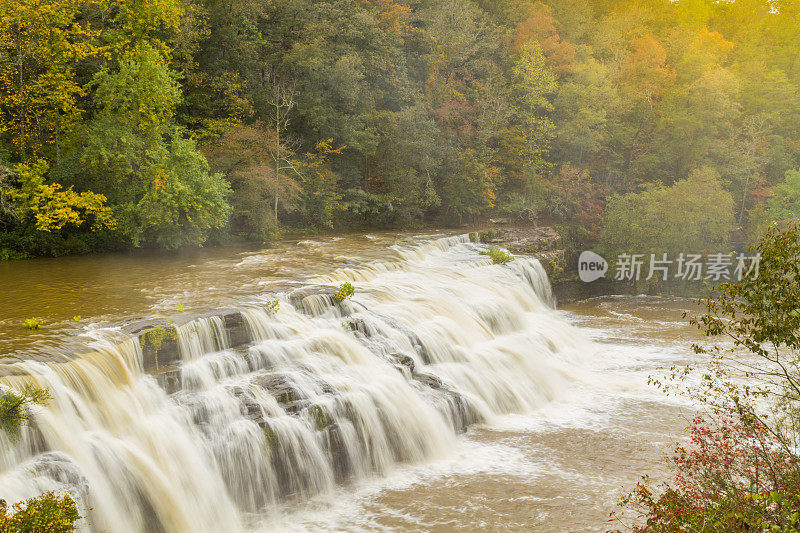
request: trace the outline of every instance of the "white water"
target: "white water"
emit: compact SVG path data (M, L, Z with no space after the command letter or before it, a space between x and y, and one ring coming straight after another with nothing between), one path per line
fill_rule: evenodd
M356 288L355 297L334 308L325 296L308 296L296 310L289 294L277 294L281 308L274 314L256 300L243 304L242 311L256 341L247 348L229 349L222 321L217 317L199 319L178 327L181 390L169 395L141 367L142 354L136 339L119 342L119 332L100 333L94 353L67 364L17 363L17 367L54 396L47 406L36 408L33 423L18 443L0 442L0 496L10 503L53 489L69 490L79 499L87 518L84 529L99 531L232 531L250 529L281 514L285 502L337 491L337 486L389 475L399 464L418 464L447 457L461 445L458 435L468 424L490 421L506 413L527 413L546 405L584 376L581 363L595 351L593 345L551 308L552 295L544 272L536 260L521 257L506 265L493 265L465 235L394 248L395 260L364 264L320 275L314 282L335 286L349 280ZM23 378L5 378L11 386Z

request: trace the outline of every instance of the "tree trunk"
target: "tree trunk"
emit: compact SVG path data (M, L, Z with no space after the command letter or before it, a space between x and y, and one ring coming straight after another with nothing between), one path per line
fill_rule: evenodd
M276 104L276 146L275 169L275 183L276 189L274 201L274 218L277 226L278 220L278 189L280 177L280 143L280 109Z
M60 166L61 158L60 133L60 114L58 109L56 107L55 112L55 138L56 160L56 164Z
M746 199L749 187L750 175L748 172L745 182L740 208L738 219L738 227L739 225L741 228Z

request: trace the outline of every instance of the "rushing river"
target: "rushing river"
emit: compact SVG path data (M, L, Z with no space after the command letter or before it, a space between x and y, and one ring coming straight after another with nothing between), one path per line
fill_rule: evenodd
M506 265L494 265L466 235L375 234L280 243L266 249L221 248L185 255L124 255L1 263L0 383L17 385L30 379L50 390L53 400L35 411L31 425L15 443L0 436L0 497L12 502L51 489L69 489L88 515L83 528L94 531L456 531L602 531L619 495L643 474L663 474L663 453L682 432L693 410L647 386L647 376L688 358L696 334L681 317L689 302L638 297L608 297L555 309L547 277L536 259L521 257ZM167 369L174 378L170 387L146 365L139 338L125 334L133 320L158 316L175 320L181 360ZM249 343L235 346L218 309L243 317ZM336 304L328 288L350 281L357 290L352 298ZM40 331L23 332L21 322L33 316L47 320Z

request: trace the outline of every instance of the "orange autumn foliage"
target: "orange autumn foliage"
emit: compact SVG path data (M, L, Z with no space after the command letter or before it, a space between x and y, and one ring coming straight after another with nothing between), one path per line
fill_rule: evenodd
M555 20L552 15L550 8L538 1L529 7L527 18L517 24L515 33L512 38L511 49L515 52L520 52L525 44L531 40L538 41L549 66L557 73L569 72L574 68L573 62L575 54L575 50L572 44L562 40L555 26Z

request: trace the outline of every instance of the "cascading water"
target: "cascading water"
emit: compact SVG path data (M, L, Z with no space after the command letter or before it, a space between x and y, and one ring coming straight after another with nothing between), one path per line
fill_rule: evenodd
M312 280L313 285L276 295L279 307L251 300L239 309L252 343L232 345L222 316L212 314L175 327L181 360L167 369L174 385L144 371L144 355L137 337L119 341L119 330L99 333L92 352L67 363L16 362L13 377L3 378L7 386L28 380L49 389L53 398L45 407L35 407L32 423L16 442L0 435L0 495L10 503L53 489L68 489L78 498L87 518L82 527L95 531L230 531L247 529L271 513L279 513L282 503L331 490L334 486L384 474L400 463L417 462L447 454L466 427L508 412L528 412L551 400L576 372L587 342L552 310L552 296L545 272L536 259L521 257L505 265L494 265L466 235L392 247L396 259L343 268ZM333 288L349 280L357 289L354 298L338 303Z

